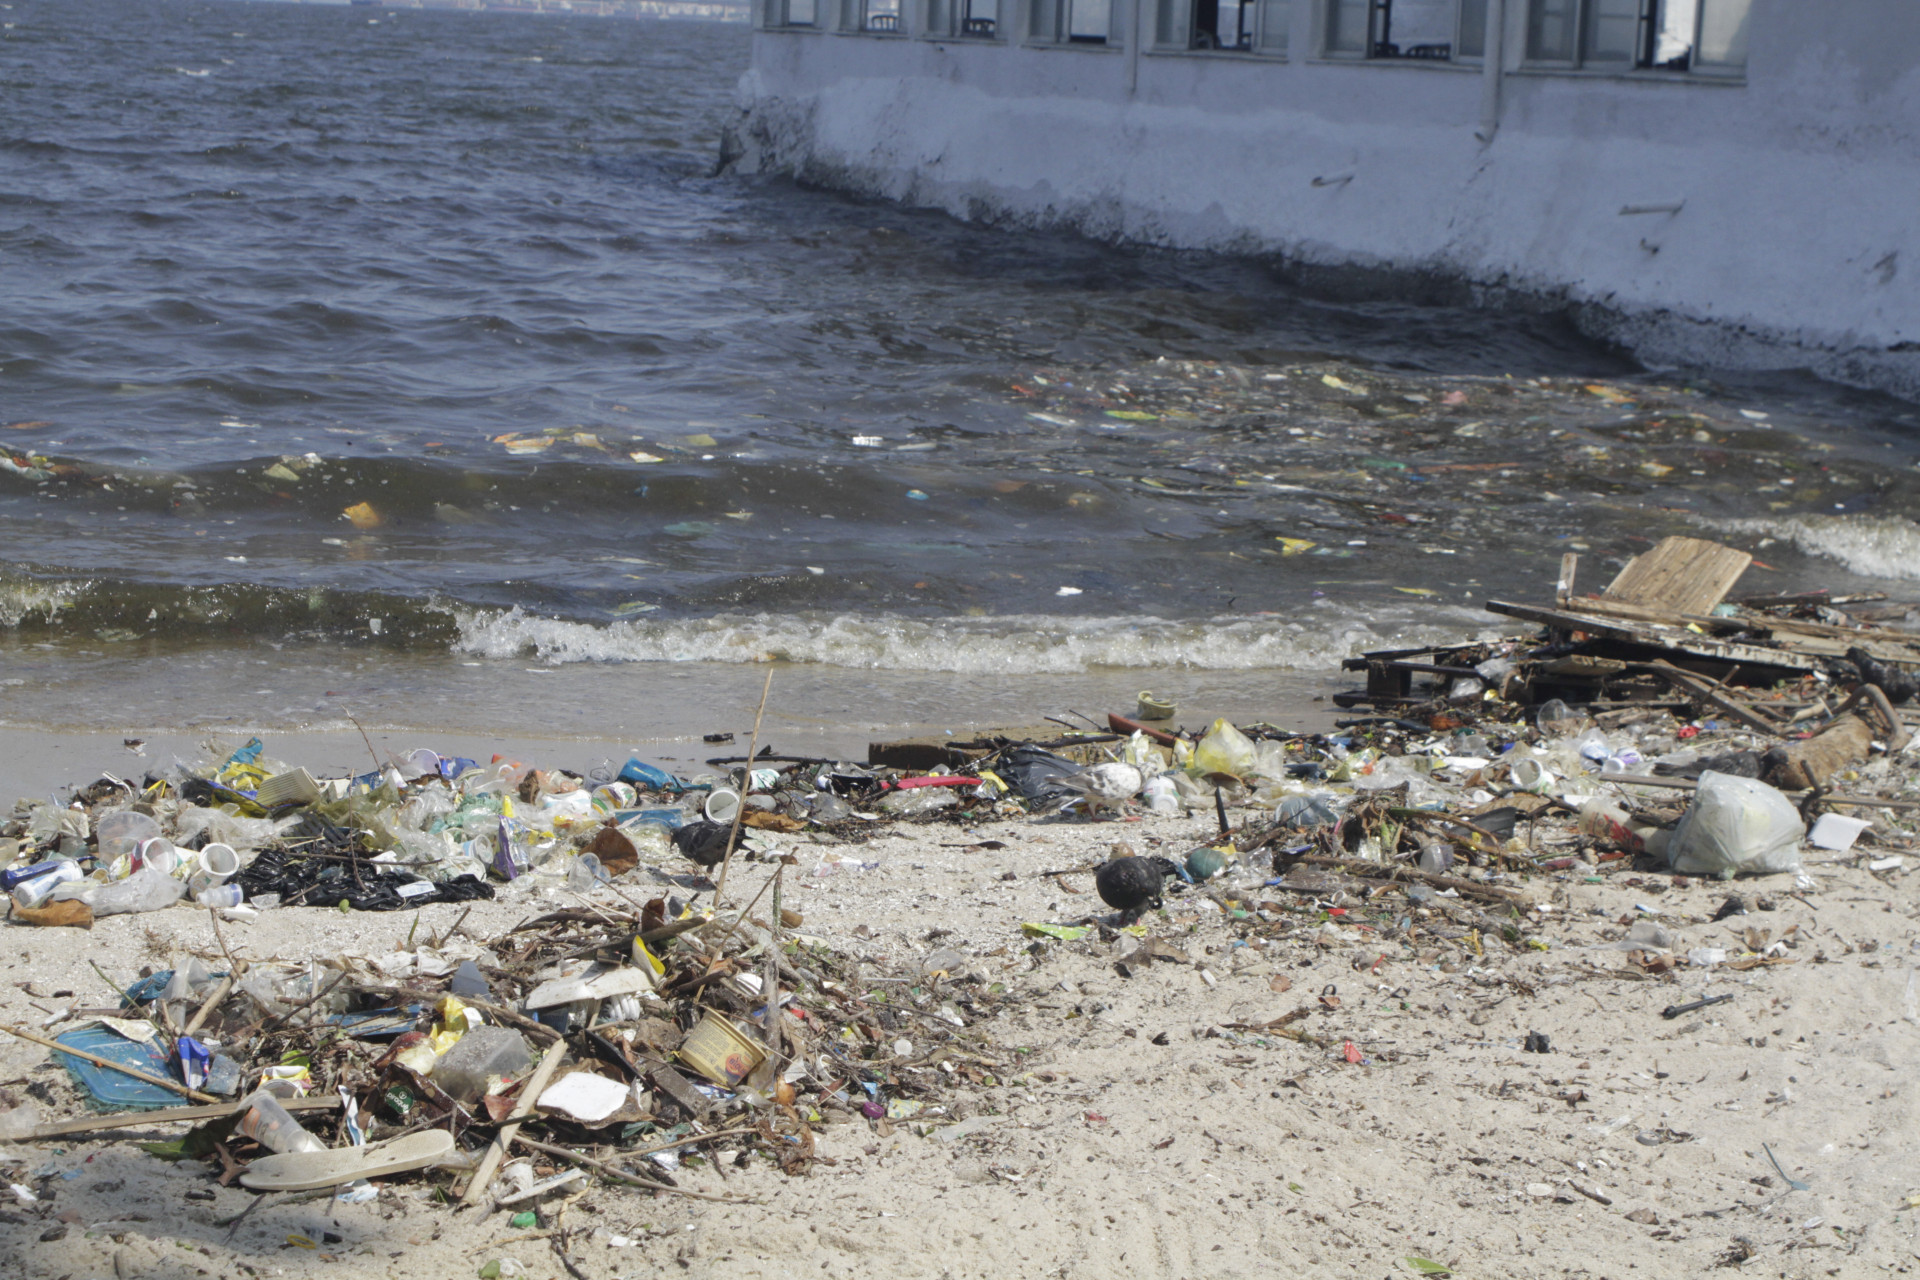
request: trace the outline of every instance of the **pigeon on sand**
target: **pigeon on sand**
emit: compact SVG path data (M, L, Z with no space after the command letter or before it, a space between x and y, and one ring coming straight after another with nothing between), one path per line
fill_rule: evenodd
M1129 924L1147 909L1161 905L1163 883L1166 877L1178 875L1177 867L1167 858L1134 856L1113 859L1102 865L1095 874L1095 883L1098 894L1105 903L1122 913L1123 921Z

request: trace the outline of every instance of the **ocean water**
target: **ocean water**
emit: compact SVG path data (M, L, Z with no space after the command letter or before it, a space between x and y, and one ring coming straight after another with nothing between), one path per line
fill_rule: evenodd
M742 26L193 0L12 0L0 8L0 725L88 727L376 723L663 737L740 726L774 663L780 723L837 733L1121 710L1143 686L1243 716L1301 704L1351 652L1495 629L1485 599L1542 597L1569 549L1596 583L1661 535L1705 532L1757 551L1746 587L1909 590L1920 573L1920 421L1912 404L1797 376L1644 368L1546 308L1490 307L1440 285L1416 295L1263 262L1198 257L962 225L941 216L715 171L751 36Z

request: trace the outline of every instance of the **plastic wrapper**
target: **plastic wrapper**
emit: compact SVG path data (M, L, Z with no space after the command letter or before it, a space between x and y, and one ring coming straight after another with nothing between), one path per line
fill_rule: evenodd
M192 844L203 833L209 842L224 843L238 851L259 849L276 839L285 825L269 819L235 816L218 809L190 805L182 807L176 819L175 843L181 845Z
M1072 790L1058 785L1059 778L1082 772L1078 764L1036 746L1023 745L1012 748L996 771L1022 798L1035 807L1053 807L1076 795Z
M1772 874L1799 870L1798 845L1806 830L1798 812L1785 795L1763 781L1710 772L1702 774L1693 802L1673 833L1669 848L1670 867L1678 873L1727 877L1744 874Z

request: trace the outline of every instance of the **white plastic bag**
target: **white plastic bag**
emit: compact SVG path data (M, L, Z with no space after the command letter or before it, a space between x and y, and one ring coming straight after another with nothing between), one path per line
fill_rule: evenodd
M1692 804L1676 828L1669 847L1669 861L1674 872L1730 878L1740 874L1772 874L1799 870L1798 845L1806 829L1795 807L1778 789L1758 780L1708 771L1702 775Z

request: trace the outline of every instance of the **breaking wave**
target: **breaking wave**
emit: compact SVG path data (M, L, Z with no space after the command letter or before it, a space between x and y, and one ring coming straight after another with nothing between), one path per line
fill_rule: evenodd
M1874 517L1797 515L1780 519L1744 518L1703 521L1713 528L1726 532L1767 536L1788 542L1805 552L1828 557L1858 575L1903 580L1920 580L1920 525L1900 517Z
M1305 611L1291 618L1234 616L1202 620L1067 617L1044 615L920 618L869 614L721 615L692 619L660 619L597 625L507 611L458 611L457 652L495 659L532 656L544 663L605 662L797 662L859 669L989 675L1068 674L1100 669L1327 669L1361 650L1442 640L1488 624L1485 614L1447 606L1430 610L1419 620Z

